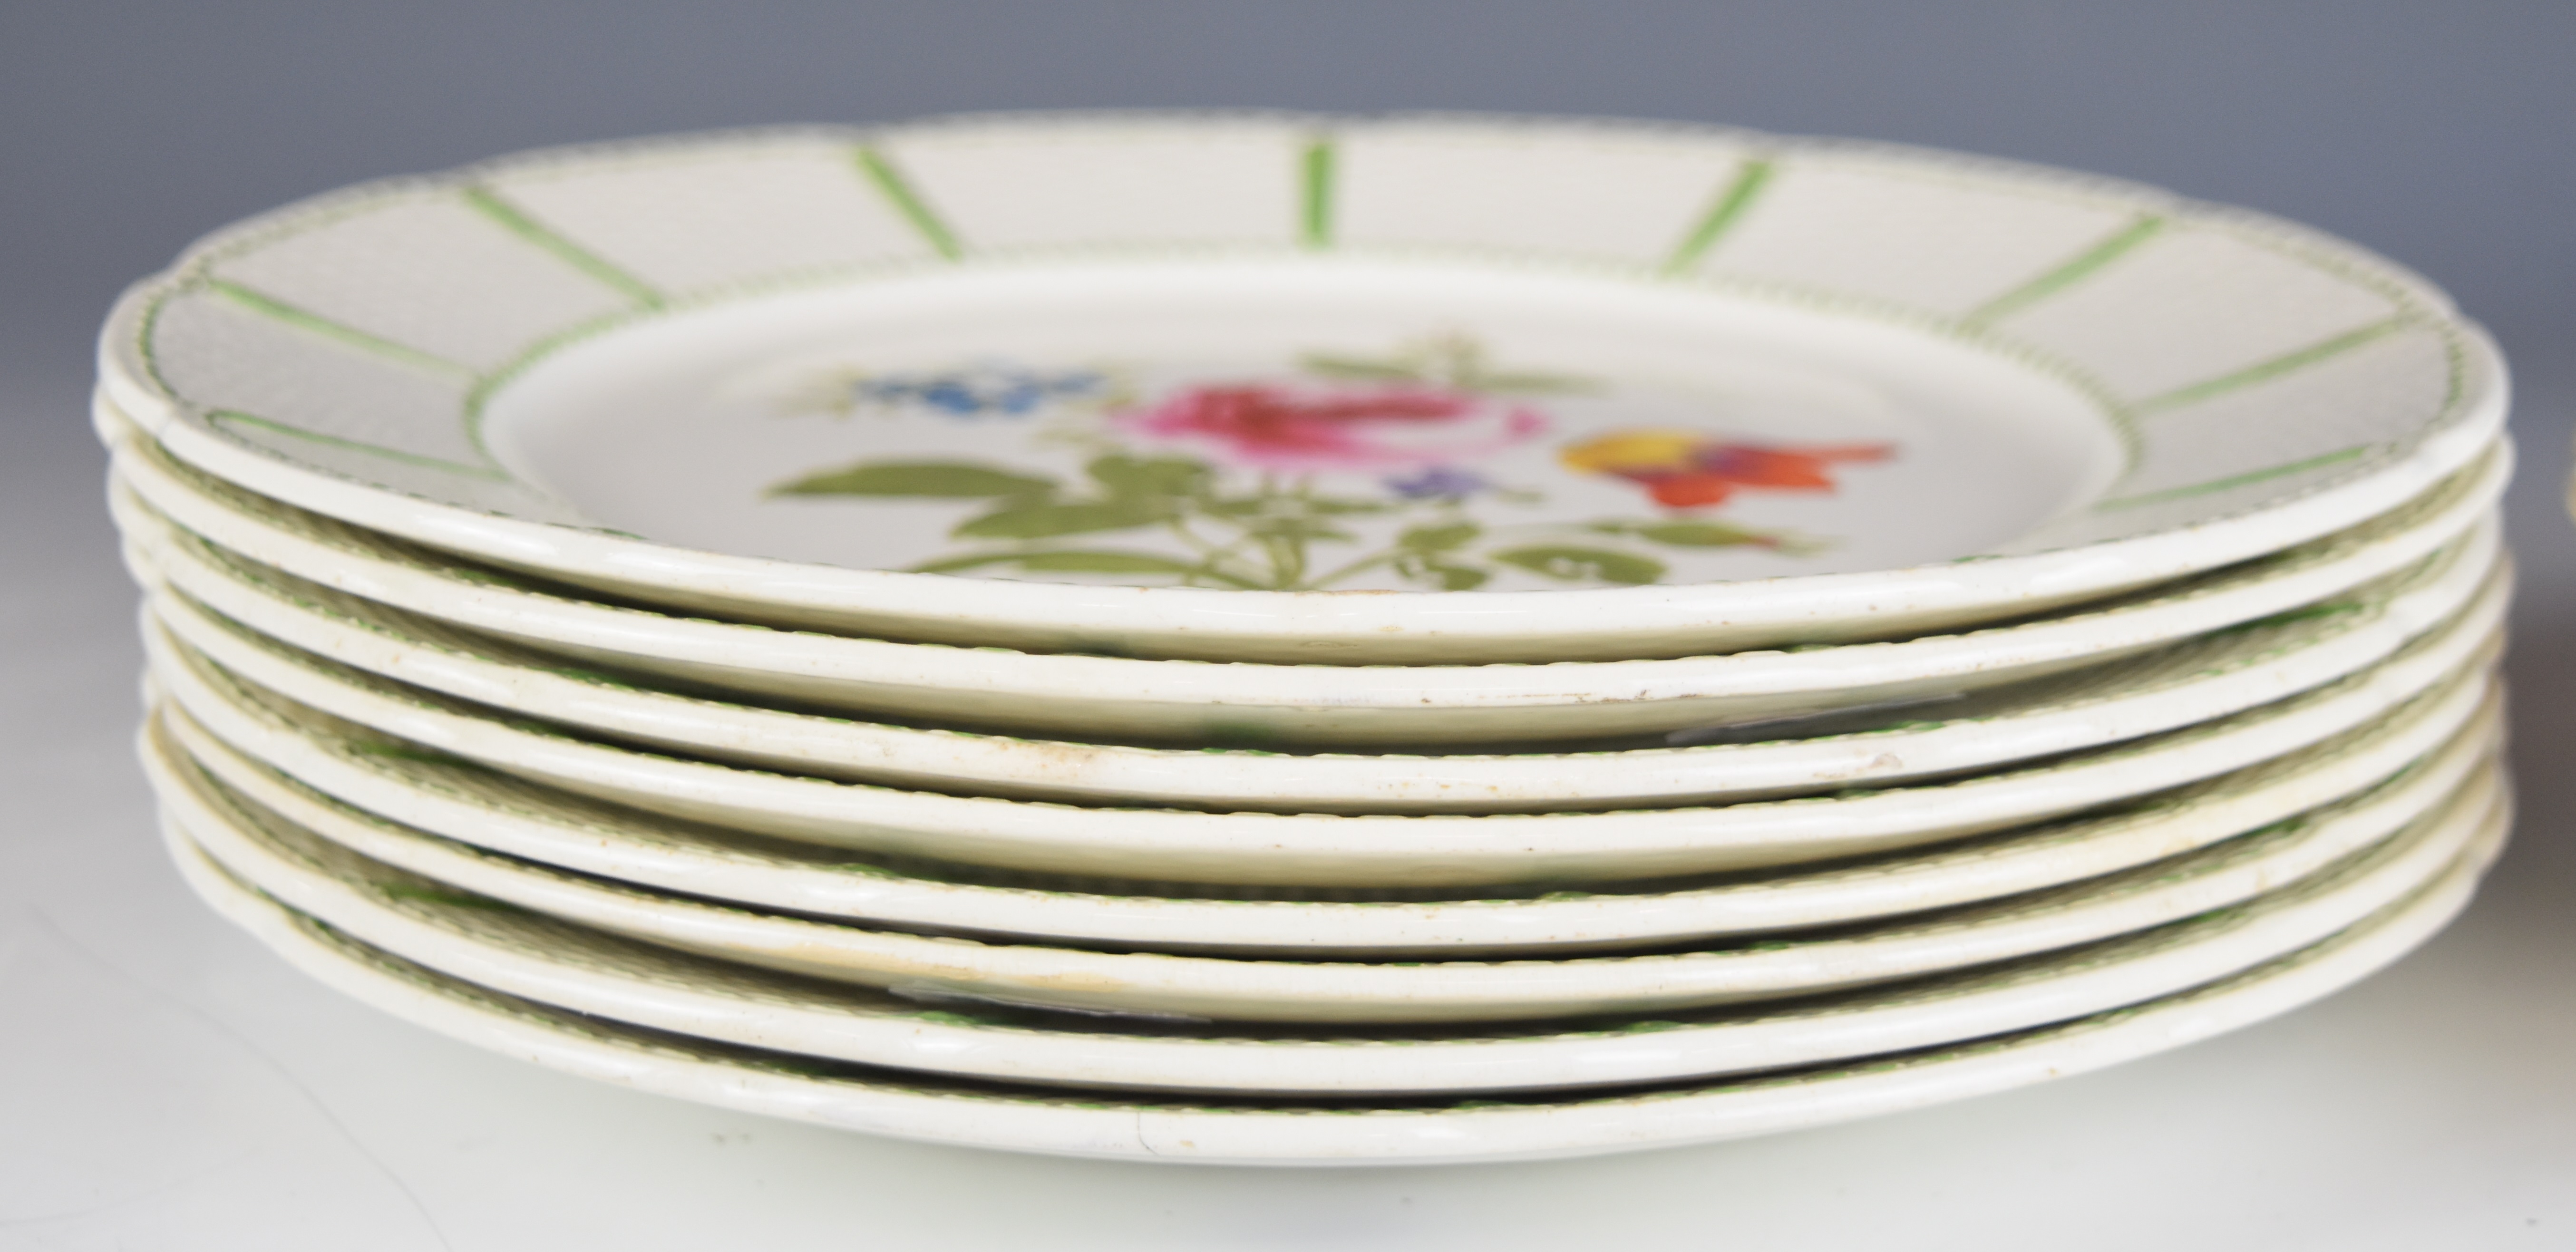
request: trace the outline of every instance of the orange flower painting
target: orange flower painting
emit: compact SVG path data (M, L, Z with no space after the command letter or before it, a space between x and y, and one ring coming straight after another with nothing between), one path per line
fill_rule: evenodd
M1678 510L1722 505L1738 490L1831 491L1836 487L1829 470L1836 464L1883 462L1893 454L1888 444L1772 445L1712 438L1701 432L1650 429L1612 432L1564 448L1558 456L1563 465L1580 473L1615 475L1640 485L1657 504Z

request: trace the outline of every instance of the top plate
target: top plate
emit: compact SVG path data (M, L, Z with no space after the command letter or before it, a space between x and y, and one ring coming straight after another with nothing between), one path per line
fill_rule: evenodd
M539 154L321 197L217 234L118 306L102 344L107 391L183 460L272 497L451 551L650 602L767 623L949 642L1209 659L1445 663L1649 657L1917 633L2038 611L2251 558L2368 519L2468 462L2502 421L2505 382L2491 346L2422 280L2318 233L2124 184L1922 151L1639 124L1260 116L1082 115L970 119L886 130L765 132Z

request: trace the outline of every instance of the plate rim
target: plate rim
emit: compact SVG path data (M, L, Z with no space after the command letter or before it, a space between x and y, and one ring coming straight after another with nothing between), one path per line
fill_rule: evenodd
M2290 882L2321 880L2368 852L2485 805L2503 790L2493 753L2304 825L2282 823L2157 864L1931 916L1867 920L1858 933L1793 935L1745 950L1725 940L1687 952L1453 955L1390 964L1329 958L1098 952L1019 938L967 942L784 916L607 884L477 851L445 848L435 839L333 817L341 838L231 791L155 721L144 729L141 755L164 810L193 831L208 822L262 847L272 836L240 834L244 823L277 825L396 873L549 917L577 930L791 979L804 975L894 993L1114 1013L1176 1014L1227 1023L1270 1022L1298 1032L1401 1027L1508 1031L1527 1019L1684 1014L1828 993L1865 995L1926 979L1959 977L1990 962L2023 962L2260 901ZM411 857L412 865L387 862L378 852Z
M627 831L601 824L625 815L581 806L548 814L520 807L555 796L524 781L473 791L403 772L398 757L358 752L330 725L296 723L280 710L219 707L220 729L167 702L158 715L194 759L228 785L266 803L327 801L372 819L524 860L652 890L675 891L750 908L966 936L1221 954L1381 956L1582 951L1748 935L1888 918L2049 888L2129 868L2358 799L2418 770L2450 770L2450 758L2502 739L2501 693L2491 679L2431 694L2370 726L2099 818L2078 817L1997 832L1962 847L1936 847L1793 877L1788 902L1760 903L1773 881L1642 884L1611 891L1416 900L1249 899L1155 896L1156 883L1011 877L1000 883L913 873L877 862L863 889L807 860L773 859L746 873L742 848L699 846L684 825L656 838L649 814ZM2096 855L2054 868L1995 879L1992 862L2023 854L2035 861L2080 840ZM1832 904L1834 884L1891 882L1903 877L1904 899L1862 890L1871 905ZM1931 864L1967 866L1945 893L1928 895L1921 886ZM2192 829L2190 837L2141 837L2171 824ZM1614 925L1636 908L1649 909L1650 922ZM2246 814L2210 821L2213 808ZM2103 841L2124 849L2102 858Z
M2021 1030L2180 992L2325 939L2436 879L2501 823L2508 806L2502 764L2491 760L2418 812L2350 841L2331 840L2281 878L2237 864L2238 893L2123 921L2119 930L1971 967L1929 970L1890 985L1862 984L1822 1005L1768 996L1722 1010L1716 1020L1663 1020L1612 1009L1607 1023L1389 1021L1390 1038L1374 1041L1343 1023L1262 1028L1223 1018L1170 1034L1119 1028L1115 1019L983 1020L870 988L818 989L798 1007L799 982L719 952L686 952L535 913L535 934L474 934L486 896L435 877L391 868L292 821L280 824L317 843L320 857L245 828L274 818L228 795L211 804L172 796L167 814L199 849L262 893L393 955L518 997L674 1033L831 1059L977 1077L1127 1091L1260 1092L1297 1098L1545 1091L1699 1079L1719 1074L1839 1061ZM1854 1015L1901 1030L1903 1018L1951 1034L1886 1048L1886 1036L1846 1038L1820 1054L1816 1039L1780 1052L1678 1059L1695 1044L1783 1031L1782 1018L1848 1029ZM2068 1014L2066 991L2180 962L2187 971L2144 994L2128 985L2111 1002ZM1957 1021L1957 1014L2036 994L2046 1016ZM1301 1080L1262 1072L1266 1059L1305 1057L1311 1068ZM408 886L425 898L398 901L389 893Z
M1788 726L1747 742L1441 754L1255 751L1107 746L972 736L958 748L1018 764L1019 774L904 776L884 759L867 768L869 754L917 742L902 731L868 744L853 723L728 701L621 689L612 682L499 665L395 633L396 623L318 624L307 641L275 633L304 625L302 611L276 608L250 588L231 606L199 599L198 591L233 592L219 576L210 587L177 559L129 549L128 560L164 628L217 663L309 704L392 682L387 698L467 703L471 716L557 723L619 758L628 775L671 774L670 758L701 759L757 773L833 779L879 788L1118 807L1182 807L1222 811L1463 814L1712 804L1887 786L2000 770L2034 758L2099 749L2231 715L2359 674L2465 619L2494 615L2509 600L2513 574L2497 525L2482 521L2468 536L2419 564L2315 611L2285 613L2269 631L2226 630L2048 680L2027 693L1999 687L1994 708L1945 714L1936 706L1897 726L1804 735ZM729 730L725 719L813 737L793 754ZM507 690L552 684L586 713L545 712ZM935 753L951 736L929 731L916 741ZM1100 787L1088 771L1133 782ZM231 616L233 607L261 611L259 621Z
M1794 697L1841 705L1831 670L1855 662L1872 668L1872 690L1898 696L1936 684L1996 685L2076 669L2342 594L2410 562L2377 554L2415 549L2430 534L2466 534L2511 478L2515 448L2506 436L2483 459L2389 513L2271 558L2237 578L2215 571L2193 583L2019 623L1905 640L1707 657L1534 665L1384 666L1191 662L985 650L790 632L597 603L495 581L409 553L348 548L369 536L294 532L295 517L263 518L154 466L146 443L117 448L110 511L121 515L128 491L144 505L144 521L162 523L221 552L438 625L498 635L509 644L676 681L728 688L745 705L781 697L865 719L901 716L924 697L836 698L820 694L823 683L892 684L912 692L956 685L981 697L1063 702L1046 725L982 725L992 737L1080 742L1085 707L1152 693L1145 729L1216 707L1242 710L1243 718L1294 717L1311 707L1409 717L1408 708L1517 726L1532 718L1597 717L1596 691L1630 692L1615 706L1705 707L1709 725L1801 713L1761 707ZM1258 747L1399 748L1405 739L1365 728L1272 734ZM2196 603L2217 595L2259 601L2250 608L2191 618ZM198 528L211 520L230 538L264 545L247 554ZM2139 619L2191 617L2189 624L2140 633ZM2320 555L2288 572L2271 564L2302 550ZM2356 561L2377 572L2351 577L2335 572ZM2399 527L2388 522L2409 509L2424 514ZM1388 679L1403 680L1403 697L1384 695ZM2087 637L2126 629L2113 640Z
M181 459L252 490L360 525L504 564L747 616L987 645L1088 632L1158 655L1259 659L1254 653L1330 644L1380 648L1561 657L1570 645L1635 655L1637 638L1761 629L1794 636L1830 622L1878 624L1881 635L1918 629L1924 620L1976 620L2099 596L2239 560L2337 530L2418 492L2468 460L2502 422L2510 382L2492 340L2424 279L2368 250L2315 229L2126 182L2011 162L1860 141L1751 137L1769 150L1834 152L1977 171L2126 198L2298 244L2375 274L2452 338L2466 376L2444 413L2404 438L2402 455L2268 501L2131 536L2046 551L1871 571L1657 587L1482 593L1473 621L1425 628L1419 610L1462 593L1232 591L971 579L732 556L442 504L233 445L180 419L193 405L130 372L124 358L149 304L215 251L302 217L379 196L609 153L664 150L793 135L838 135L853 141L915 132L900 125L880 128L791 128L646 139L519 154L439 173L380 180L297 202L206 236L170 272L139 284L119 300L99 341L102 383ZM1500 129L1590 128L1604 134L1684 134L1744 141L1752 132L1689 125L1533 118L1390 114L1339 119L1346 127L1426 122ZM1080 125L1155 113L962 117L920 125L923 132L951 126ZM1240 118L1251 114L1180 112L1162 120Z
M2502 644L2495 626L2461 620L2384 662L2328 685L2232 716L2040 766L1912 787L1711 806L1501 814L1353 815L1078 807L1049 802L941 796L708 765L683 777L675 757L658 773L692 786L659 797L529 764L532 754L587 751L582 742L455 714L406 735L381 725L376 729L447 751L467 736L513 735L514 752L470 758L552 786L736 829L806 842L1048 872L1250 884L1412 886L1650 877L1863 855L2024 824L2224 773L2323 740L2478 671ZM214 700L206 666L166 633L145 607L145 647L175 695ZM869 824L851 825L843 796L874 796ZM1107 871L1094 858L1115 854L1123 865L1150 857L1154 871ZM1965 811L1926 824L1927 800L1951 802ZM760 788L760 806L725 796ZM1855 813L1882 813L1870 835ZM647 758L622 748L603 762ZM1717 833L1728 820L1747 824L1731 837ZM924 822L925 807L950 816Z
M1571 1102L1460 1101L1445 1107L1241 1107L1039 1095L1002 1089L894 1081L787 1064L773 1054L699 1047L633 1030L609 1030L402 966L239 889L190 849L173 846L175 868L200 899L278 956L328 987L420 1028L575 1076L670 1097L892 1138L1021 1152L1194 1164L1338 1165L1458 1163L1555 1158L1705 1143L1852 1120L2041 1083L2202 1041L2316 1001L2389 965L2436 934L2467 906L2483 866L2464 862L2405 903L2322 943L2183 996L1975 1045L1833 1070Z

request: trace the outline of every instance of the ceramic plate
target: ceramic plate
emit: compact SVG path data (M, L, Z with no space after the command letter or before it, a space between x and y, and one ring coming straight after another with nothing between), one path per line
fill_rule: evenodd
M923 769L887 781L1046 798L1292 812L1487 813L1683 804L1792 795L1953 775L2128 740L2224 716L2341 679L2378 662L2472 603L2501 605L2509 590L2495 527L2489 525L2423 565L2326 603L2090 670L1991 691L1937 708L1751 728L1740 741L1611 751L1464 755L1287 754L1246 750L1080 747L1025 740L969 740L991 765L985 779ZM235 565L229 573L214 550L173 540L134 559L139 578L153 586L158 614L191 646L300 700L330 708L314 684L336 682L341 663L651 747L809 775L872 779L890 729L683 697L542 669L439 631L432 638L365 602ZM949 751L945 735L897 740L915 762ZM1090 786L1056 781L1078 771Z
M1931 843L2058 816L2205 779L2307 747L2386 715L2449 678L2484 666L2498 646L2499 606L2492 599L2377 667L2302 696L2125 747L1953 784L1716 807L1549 814L1420 817L1200 812L1186 809L1094 808L885 789L659 757L571 738L310 659L294 662L320 709L426 748L634 807L787 840L1034 871L1202 882L1386 887L1614 881L1832 859ZM244 681L170 636L147 608L145 648L172 699L195 711ZM222 633L241 644L238 660L265 671L290 659L247 636Z
M2576 517L2576 477L2571 477L2565 489L2564 502L2567 509L2572 517Z
M2434 792L2409 794L2300 827L2273 830L2161 864L2040 895L1898 923L1768 943L1646 956L1380 964L1238 960L996 944L864 930L656 895L537 867L417 834L344 808L313 810L329 839L343 838L455 889L729 962L922 995L1015 1005L1240 1021L1424 1024L1668 1011L1796 996L1902 980L2091 943L2237 905L2369 847L2445 798ZM147 756L166 807L222 859L266 885L267 878L242 866L247 853L218 844L216 826L274 830L281 841L314 838L226 792L199 768L173 761L157 741ZM296 897L298 907L334 918L325 906Z
M2503 790L2492 772L2386 844L2294 869L2282 888L2105 943L1896 990L1779 1010L1645 1021L1615 1020L1503 1034L1408 1025L1335 1036L1040 1012L936 1009L877 991L838 988L686 956L528 914L438 879L403 873L239 806L221 820L183 803L175 816L187 838L250 887L386 952L502 993L674 1033L845 1061L990 1079L1127 1090L1333 1096L1554 1090L1700 1078L1938 1046L2062 1021L2186 990L2328 938L2440 877L2478 836L2502 825Z
M236 554L337 590L603 667L751 694L762 700L1085 740L1178 740L1191 747L1213 744L1414 747L1660 733L1865 704L1931 700L2090 664L2318 602L2403 569L2461 534L2493 504L2512 468L2508 445L2399 510L2302 548L2087 611L1957 636L1662 661L1412 667L1211 665L889 643L686 619L562 596L447 561L217 483L174 463L103 415L124 481L163 515ZM939 770L956 771L997 744L948 738L927 750ZM1045 776L1060 783L1078 774L1064 744L1048 744ZM865 755L886 772L921 754L881 742Z
M2423 280L2321 233L2131 185L1950 154L1679 127L1502 119L1073 114L701 137L552 152L329 194L219 232L118 305L101 344L106 390L182 459L267 496L445 549L694 612L908 639L1209 659L1437 662L1615 659L1907 635L2028 613L2261 557L2383 513L2466 464L2500 427L2506 390L2494 350Z
M1511 955L1642 947L1839 924L1931 910L2048 888L2182 854L2273 823L2318 821L2329 806L2392 803L2419 789L2449 790L2500 735L2499 697L2485 678L2419 697L2391 715L2314 748L2111 812L1969 842L1959 847L1814 869L1657 884L1611 892L1538 892L1466 898L1384 890L1282 892L1014 875L845 855L748 838L606 805L406 747L401 741L273 699L205 704L206 724L173 705L163 708L164 729L204 768L230 788L313 829L334 828L336 807L392 816L415 831L582 874L757 908L918 930L1127 948L1311 957Z
M1844 1065L1708 1083L1679 1083L1596 1096L1378 1102L1152 1101L1094 1091L1058 1093L837 1063L643 1030L494 993L393 956L260 896L174 838L179 869L204 900L326 985L431 1030L559 1070L640 1090L874 1134L988 1148L1169 1162L1291 1164L1432 1163L1560 1157L1704 1142L1838 1122L2031 1085L2188 1044L2291 1010L2366 977L2427 940L2468 902L2486 845L2417 893L2353 928L2302 950L2174 997L2046 1028Z

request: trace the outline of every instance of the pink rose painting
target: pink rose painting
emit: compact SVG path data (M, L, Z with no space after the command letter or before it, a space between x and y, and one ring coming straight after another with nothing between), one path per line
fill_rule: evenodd
M1197 443L1232 463L1283 472L1387 470L1470 461L1544 434L1547 418L1531 407L1472 392L1414 383L1348 384L1231 383L1186 388L1151 406L1119 414L1112 420L1131 432L1164 440Z

